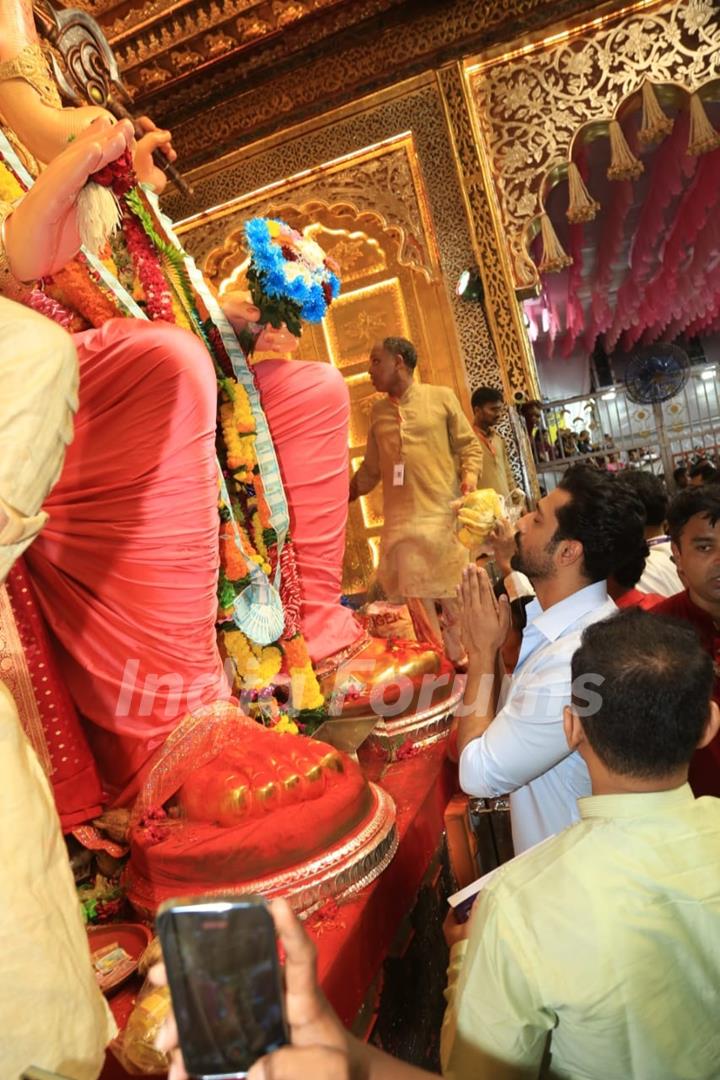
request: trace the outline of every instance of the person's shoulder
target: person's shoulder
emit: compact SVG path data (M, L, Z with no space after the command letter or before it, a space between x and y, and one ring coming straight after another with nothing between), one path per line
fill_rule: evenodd
M654 614L683 617L688 612L688 597L687 590L682 590L674 595L664 598L652 608Z
M425 383L420 385L426 398L431 401L457 410L461 409L460 402L455 392L452 388L442 385Z
M548 881L558 876L564 876L567 867L581 860L591 832L591 827L588 822L580 821L568 827L561 832L542 841L504 864L484 891L505 905L511 897L522 903L526 897L543 894Z
M372 403L370 410L370 418L371 422L377 417L382 415L387 412L391 411L391 405L389 397L387 395L383 394Z

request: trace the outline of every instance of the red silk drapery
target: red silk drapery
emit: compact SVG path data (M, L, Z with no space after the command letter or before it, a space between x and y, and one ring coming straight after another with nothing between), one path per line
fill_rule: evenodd
M720 147L698 155L687 152L691 132L688 96L665 108L674 121L673 130L659 143L645 148L637 138L641 115L630 109L621 122L629 149L644 165L643 173L632 180L608 180L607 173L609 153L606 140L576 141L573 154L591 198L601 203L594 220L572 225L567 223L568 190L560 184L545 198L545 207L559 240L573 263L558 273L543 273L541 299L528 301L526 309L536 328L536 356L557 354L571 361L591 352L599 337L608 354L662 341L683 340L720 330ZM720 132L720 105L706 98L702 101L710 123ZM540 263L541 244L538 240L531 254Z

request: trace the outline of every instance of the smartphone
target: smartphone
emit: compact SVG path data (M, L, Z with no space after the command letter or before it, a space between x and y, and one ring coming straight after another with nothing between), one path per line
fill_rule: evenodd
M284 1006L284 999L274 926L266 901L256 896L233 897L203 896L166 901L158 911L157 924L186 1072L199 1080L222 1080L245 1077L255 1060L289 1042Z

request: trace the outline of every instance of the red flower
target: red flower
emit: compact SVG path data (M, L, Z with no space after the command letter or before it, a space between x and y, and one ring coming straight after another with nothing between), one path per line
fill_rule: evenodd
M395 761L403 761L416 756L419 752L419 748L413 744L411 739L408 738L396 751L394 755Z
M123 227L127 248L144 293L147 312L153 320L158 319L174 324L175 320L169 287L162 271L158 254L142 226L130 210L126 208L123 219Z
M119 197L134 187L136 182L134 172L131 150L127 149L115 162L109 163L89 178L102 186L112 188L114 193Z

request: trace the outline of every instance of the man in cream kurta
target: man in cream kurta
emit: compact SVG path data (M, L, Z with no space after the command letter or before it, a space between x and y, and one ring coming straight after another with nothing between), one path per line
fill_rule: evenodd
M102 1069L106 1045L116 1029L106 1003L96 985L76 891L49 783L20 724L15 704L7 687L0 681L0 863L2 870L0 893L0 1076L14 1079L31 1064L77 1080L94 1080ZM71 336L44 317L0 297L0 547L0 588L15 558L30 544L45 520L40 504L60 472L66 444L72 436L72 416L77 403L77 363Z
M463 651L453 630L457 588L469 554L457 539L454 512L451 505L462 494L475 490L481 461L479 444L455 394L449 388L414 382L416 354L411 342L401 338L388 338L372 347L369 370L375 390L387 395L373 405L365 457L351 481L350 500L367 493L382 480L384 524L381 539L378 579L389 601L407 601L418 626L417 607L420 602L436 642L440 637L435 601L441 601L445 624L445 647L450 660L460 661Z

